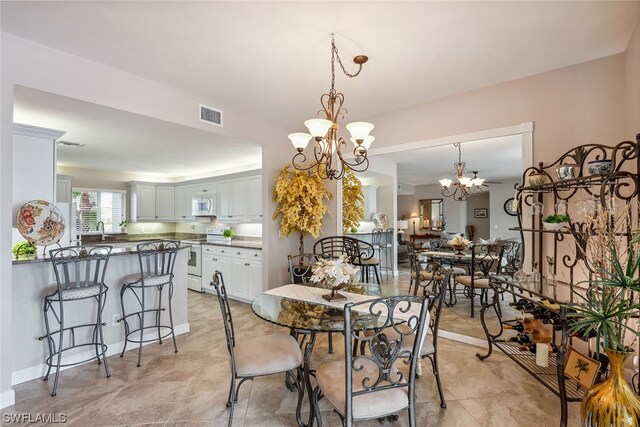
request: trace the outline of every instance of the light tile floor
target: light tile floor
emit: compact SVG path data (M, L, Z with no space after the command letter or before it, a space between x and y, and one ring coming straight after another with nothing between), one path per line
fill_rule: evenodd
M179 353L174 354L170 341L163 345L153 344L144 347L142 367L136 368L136 352L128 351L123 358L115 356L108 358L113 377L106 379L102 367L92 363L61 372L58 396L50 397L49 383L35 380L15 386L17 404L4 409L2 413L64 413L68 418L68 425L85 426L143 425L158 426L226 426L228 411L225 405L230 374L219 309L214 296L189 292L189 308L191 333L178 337ZM467 344L441 339L439 351L441 376L445 390L447 409L440 408L435 383L429 369L429 362L425 361L425 374L418 380L416 393L418 426L501 426L538 427L559 425L559 399L498 351L483 363L474 356L480 349ZM242 386L234 418L234 426L295 426L296 393L289 392L283 385L284 376L270 376L257 379ZM257 318L247 304L231 302L238 340L282 330ZM335 337L335 355L328 355L326 337L320 337L314 356L314 365L334 357L342 357L340 337ZM383 284L383 293L390 294L405 291L408 285L407 274ZM325 426L340 426L339 417L322 401L322 415ZM569 404L571 426L579 426L579 404ZM401 413L398 422L386 425L408 426L406 413ZM360 426L379 426L378 421L356 423Z

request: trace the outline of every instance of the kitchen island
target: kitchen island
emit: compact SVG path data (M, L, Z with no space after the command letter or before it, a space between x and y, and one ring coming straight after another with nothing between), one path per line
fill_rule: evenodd
M43 310L44 297L52 292L56 285L53 268L48 258L37 259L13 261L12 272L13 283L12 302L13 307L12 356L12 384L17 384L44 376L46 369L44 362L48 354L47 340L39 340L45 333ZM106 272L105 283L109 288L103 314L105 344L108 346L107 355L119 354L124 346L124 325L114 321L121 317L120 290L126 276L140 272L137 250L135 243L128 247L118 247L113 249ZM174 268L174 291L172 303L175 335L189 332L187 309L187 271L188 245L183 245L178 252ZM65 311L65 322L69 324L84 322L95 318L96 310L95 300L90 299L67 305L71 308ZM62 360L70 362L86 359L93 351L85 351L81 348L65 353ZM89 336L78 334L77 340L88 340ZM127 350L138 348L130 345ZM162 316L168 315L165 310ZM172 345L168 340L166 345Z

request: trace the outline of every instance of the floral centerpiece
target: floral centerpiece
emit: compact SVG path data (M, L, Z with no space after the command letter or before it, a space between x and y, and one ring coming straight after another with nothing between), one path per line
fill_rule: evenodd
M473 243L467 239L459 235L447 241L455 251L456 250L457 255L458 254L462 254L461 250L467 249Z
M321 288L332 290L331 298L335 300L338 295L336 291L340 289L344 289L349 292L358 293L362 293L362 289L357 280L357 276L359 272L358 268L349 263L346 255L342 255L335 259L320 259L312 268L312 275L310 278L310 282Z

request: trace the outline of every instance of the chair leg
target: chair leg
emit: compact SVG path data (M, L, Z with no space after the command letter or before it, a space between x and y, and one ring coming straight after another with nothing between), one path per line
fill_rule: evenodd
M178 352L176 339L175 335L173 319L172 312L172 304L173 289L173 284L172 280L169 284L169 293L168 302L169 316L171 331L174 347L174 353Z
M471 286L470 289L470 301L471 299L470 317L474 317L474 304L475 294L475 290L473 286Z
M232 375L230 393L229 401L227 403L227 407L231 408L230 409L229 414L228 427L231 427L233 422L233 418L235 403L236 388L235 383L235 373L232 373Z
M120 295L122 318L121 320L123 323L125 331L125 340L122 352L121 351L120 357L123 357L124 353L125 353L128 342L129 329L128 324L127 317L125 312L124 299L124 295L127 288L127 287L128 286L124 285L121 290Z
M321 412L319 408L319 395L320 391L318 386L316 386L311 396L310 397L312 404L312 408L315 415L318 426L318 427L322 427L322 419ZM313 421L312 417L308 425L312 425Z
M139 345L138 354L137 367L141 367L141 359L143 342L144 330L144 326L145 304L145 289L143 286L141 289L141 305L140 326Z
M106 299L106 294L103 293L101 288L100 296L98 303L98 311L97 326L99 338L100 353L101 353L105 371L106 376L107 378L111 377L106 354L104 346L103 326L102 315L104 306ZM98 356L98 362L100 362L100 358Z
M163 286L158 286L157 288L159 292L158 293L158 309L156 313L156 321L158 337L159 344L162 344L162 338L160 324L161 326L161 318L162 300L162 296Z
M439 395L441 402L440 406L443 408L447 407L444 397L441 380L439 373L438 362L437 349L434 350L433 356L429 358L432 364L433 371L434 377L435 375Z
M328 352L329 354L333 354L333 345L332 332L329 332L328 335Z
M375 265L374 267L374 271L377 284L380 285L381 283L380 276L378 275L378 271Z
M57 350L58 351L57 356L56 373L55 373L53 390L52 391L51 396L55 396L57 393L57 388L59 377L61 362L61 358L63 349L64 333L64 314L63 303L61 295L59 295L60 301L59 324L60 324L59 335L59 342Z
M51 357L54 353L55 349L52 344L52 340L50 331L50 327L48 317L49 303L45 298L44 309L44 316L45 320L46 334L47 344L49 348L49 354ZM47 381L50 374L52 365L50 360L49 360L47 372L42 381Z

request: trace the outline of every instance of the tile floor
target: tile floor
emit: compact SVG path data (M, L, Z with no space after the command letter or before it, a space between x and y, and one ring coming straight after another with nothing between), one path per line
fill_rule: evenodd
M68 418L67 425L84 426L145 425L154 426L226 426L228 410L225 405L230 374L219 309L215 297L189 291L189 306L191 333L178 337L179 354L174 354L170 341L163 345L153 344L144 347L142 367L136 368L136 352L128 351L123 358L114 355L108 359L113 376L107 380L101 367L92 363L61 372L58 395L51 398L48 383L37 379L16 386L16 405L4 409L2 413L64 413ZM418 426L478 426L497 427L501 426L538 427L559 425L559 401L552 393L498 351L482 363L474 355L482 349L461 343L442 339L439 348L440 366L447 408L440 409L435 383L425 360L425 374L418 380L416 393ZM234 426L295 426L296 393L289 392L283 385L283 376L271 376L257 379L242 386L234 418ZM275 332L280 329L257 318L247 304L232 302L232 310L238 339ZM314 365L333 357L342 357L340 338L335 339L335 355L328 355L325 337L318 340L314 356ZM392 294L406 289L408 276L402 275L382 286L384 294ZM322 415L325 426L340 426L339 417L322 401ZM579 426L579 403L569 404L569 426ZM401 413L398 422L386 425L408 426L406 413ZM360 426L380 426L376 420L356 424Z

